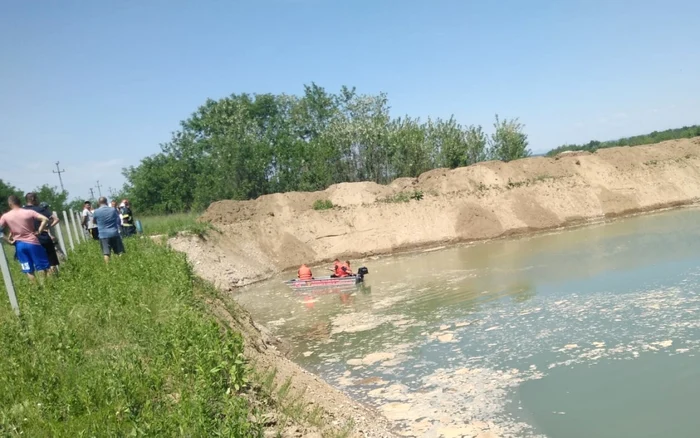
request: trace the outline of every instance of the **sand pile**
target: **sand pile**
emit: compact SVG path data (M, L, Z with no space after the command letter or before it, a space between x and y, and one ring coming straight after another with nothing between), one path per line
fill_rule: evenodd
M262 280L279 271L297 267L302 263L321 263L337 257L346 258L388 253L417 247L500 237L520 233L550 229L595 220L693 203L700 197L700 138L660 143L656 145L605 149L594 153L565 153L553 158L535 157L507 163L492 161L452 170L438 169L427 172L416 178L401 178L386 186L367 182L339 184L320 192L265 195L253 201L222 201L212 204L201 219L211 222L221 233L212 232L205 238L181 236L171 240L172 247L187 253L198 274L226 289ZM329 210L314 211L313 205L316 200L330 200L336 207ZM404 200L417 192L424 198Z

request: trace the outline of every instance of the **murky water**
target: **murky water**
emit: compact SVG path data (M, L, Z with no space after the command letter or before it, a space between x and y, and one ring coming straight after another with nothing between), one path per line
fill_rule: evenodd
M380 259L357 261L353 265L369 267L366 286L350 292L334 291L312 295L289 291L280 279L244 289L238 297L255 318L294 343L296 361L358 399L380 409L409 436L444 437L474 436L555 437L698 437L700 424L697 406L700 394L700 210L686 209L639 217L564 232Z

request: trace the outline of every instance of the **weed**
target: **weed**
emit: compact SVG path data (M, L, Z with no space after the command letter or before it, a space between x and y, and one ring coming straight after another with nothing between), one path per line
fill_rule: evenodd
M319 200L321 199L314 201L313 208L315 210L325 210L332 209L334 206L331 200Z
M403 203L415 200L419 201L423 199L424 195L423 191L417 190L412 191L402 191L395 194L386 198L379 200L380 202L389 203Z
M334 438L348 438L351 434L354 429L355 426L353 422L349 421L338 431L332 435L333 437Z
M644 163L644 164L650 166L650 165L654 165L658 164L658 161L656 160L650 160L645 162Z
M476 188L477 188L478 191L484 191L488 189L488 188L483 182L479 182Z
M508 189L517 188L527 184L527 182L525 181L518 181L514 182L509 179L507 185L507 187Z

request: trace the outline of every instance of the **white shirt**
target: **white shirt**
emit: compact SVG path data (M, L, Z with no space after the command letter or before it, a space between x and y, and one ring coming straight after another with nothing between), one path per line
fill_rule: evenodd
M87 223L87 227L88 229L92 229L96 227L95 221L94 220L94 216L92 211L87 209L84 209L82 213L82 218L88 217Z

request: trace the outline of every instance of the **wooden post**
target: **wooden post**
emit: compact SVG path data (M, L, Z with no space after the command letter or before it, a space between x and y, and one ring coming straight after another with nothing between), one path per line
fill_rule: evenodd
M18 317L20 313L19 307L16 296L14 286L9 268L8 261L4 249L4 245L0 242L0 271L2 271L2 274L7 291L11 306Z

